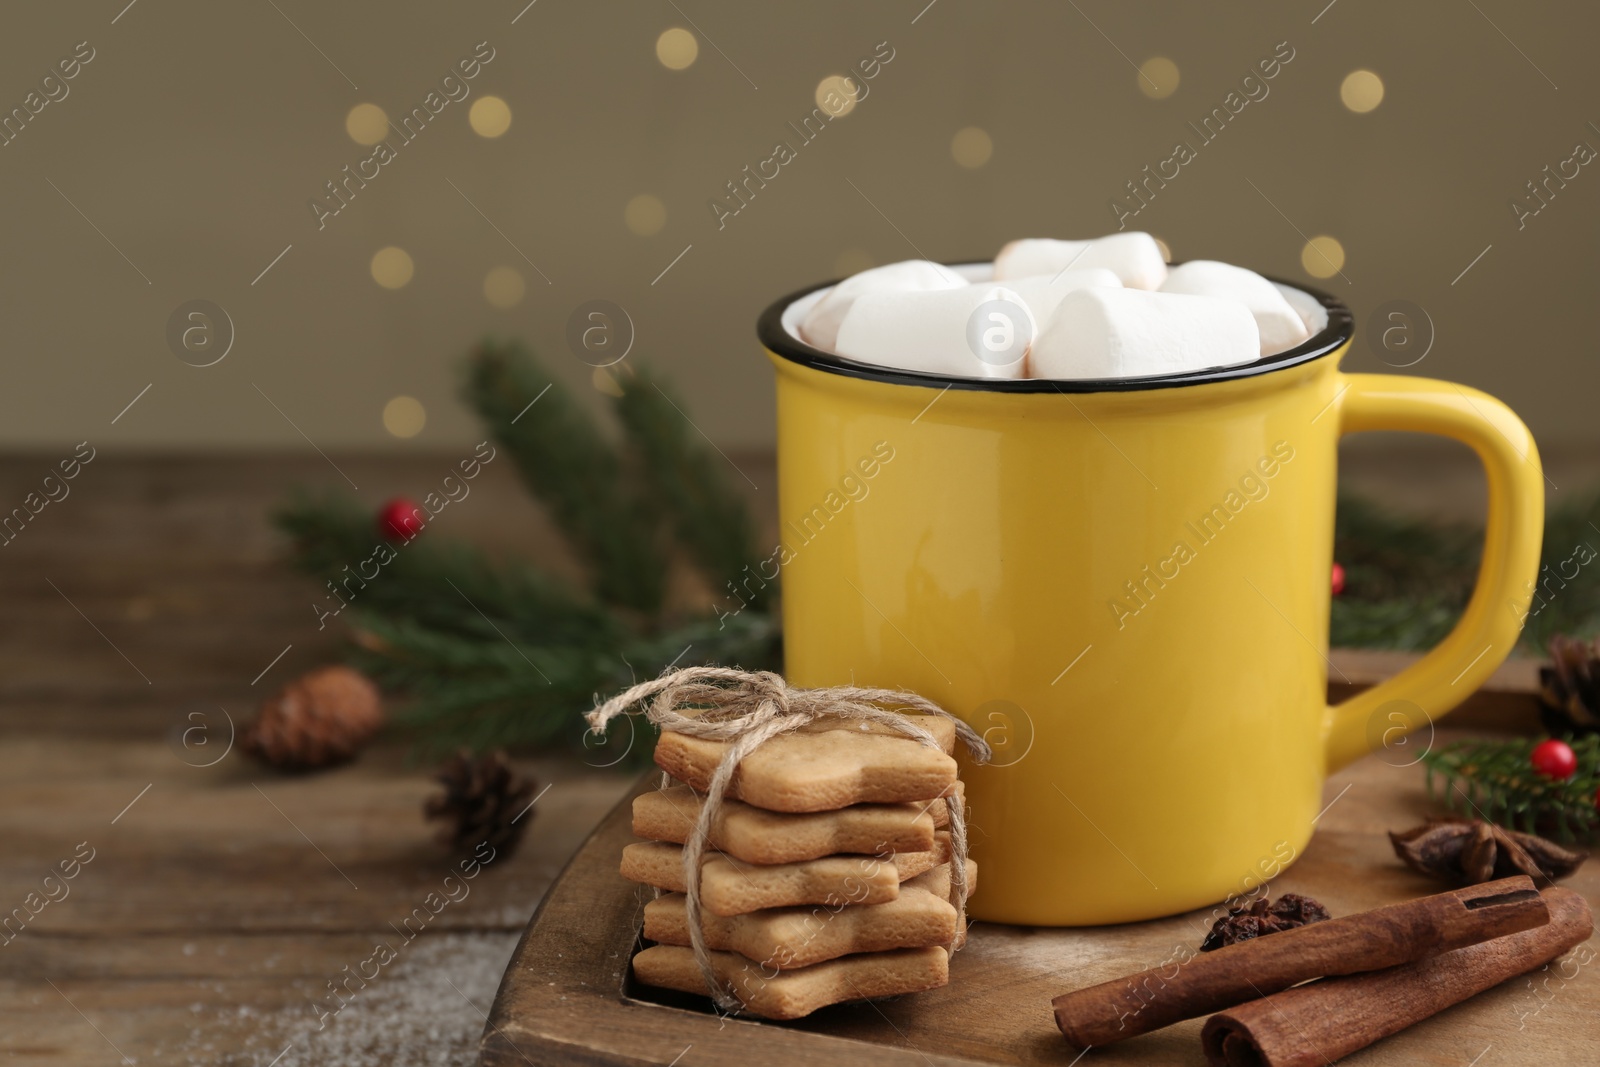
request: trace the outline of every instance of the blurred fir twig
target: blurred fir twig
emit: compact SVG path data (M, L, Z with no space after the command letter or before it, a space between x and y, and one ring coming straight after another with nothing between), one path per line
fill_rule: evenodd
M755 525L725 461L695 429L682 403L649 373L623 374L614 411L623 436L615 447L584 408L519 345L485 341L469 358L464 395L587 566L590 589L574 587L526 560L496 561L472 547L442 541L431 531L394 546L376 578L352 579L352 567L372 558L378 535L370 512L349 498L297 495L276 514L277 524L292 538L297 568L324 584L325 602L356 630L355 659L382 684L406 699L398 718L426 749L581 743L581 718L595 698L676 665L708 663L772 669L780 660L773 583L748 580L757 559ZM1363 498L1340 495L1334 553L1346 570L1346 592L1333 600L1330 634L1333 645L1421 650L1437 643L1455 623L1470 596L1482 548L1480 529L1400 517ZM1600 634L1600 497L1593 495L1556 507L1547 518L1540 585L1522 637L1526 648L1539 653L1551 634ZM723 603L736 595L741 610L681 617L665 607L668 561L677 556L697 567ZM636 758L649 754L648 737L629 743Z
M596 698L674 666L708 663L772 669L779 658L776 625L761 601L727 615L674 616L664 606L668 549L674 543L720 587L754 561L754 524L721 459L695 438L681 407L647 376L629 379L616 407L627 445L622 453L606 440L595 421L522 348L487 342L471 356L464 393L588 566L594 593L565 584L529 561L495 561L474 547L446 542L430 531L392 546L376 578L351 580L353 566L372 559L379 537L372 515L349 497L297 495L277 513L275 522L292 538L296 567L324 584L325 598L356 630L355 661L386 688L406 698L397 719L428 750L584 743L581 716ZM649 731L625 744L634 760L649 757ZM590 762L612 763L621 744L613 744Z
M493 439L510 453L529 489L546 504L575 549L593 565L595 593L603 601L649 613L660 609L665 589L666 563L654 537L655 524L645 495L630 495L619 456L564 386L554 380L517 344L485 341L470 360L466 398L486 424Z
M615 408L647 477L644 484L660 510L670 517L676 536L716 585L719 596L756 560L754 523L737 488L718 475L727 468L724 458L712 455L694 439L697 434L670 393L648 371L640 371L626 387ZM738 589L735 594L760 611L770 603L770 588L763 580L757 589Z
M1596 792L1600 785L1600 736L1591 736L1570 742L1578 763L1574 775L1564 780L1554 780L1532 769L1531 753L1540 740L1526 737L1466 740L1424 753L1422 759L1427 771L1426 783L1429 796L1442 800L1452 810L1470 818L1481 818L1529 833L1549 834L1566 843L1591 834L1600 824L1600 811L1596 805Z
M1346 592L1333 600L1329 643L1335 646L1425 650L1440 641L1457 621L1472 592L1482 551L1482 530L1464 524L1432 522L1394 515L1366 498L1342 493L1338 502L1334 555L1346 570ZM1590 493L1557 505L1547 514L1539 591L1530 609L1520 643L1527 652L1542 655L1549 638L1558 632L1585 636L1600 633L1600 533L1591 524L1600 514L1600 494ZM1594 561L1584 566L1577 562L1587 557ZM1503 603L1494 609L1510 611Z

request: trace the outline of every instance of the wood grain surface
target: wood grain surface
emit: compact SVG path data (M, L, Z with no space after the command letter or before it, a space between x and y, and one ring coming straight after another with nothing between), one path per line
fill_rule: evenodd
M313 1002L440 886L448 870L419 814L431 770L388 743L334 772L286 778L230 752L210 768L232 722L242 724L269 690L336 653L341 634L317 630L310 586L289 572L266 516L294 485L350 488L373 509L390 495L424 493L457 457L432 453L399 458L236 455L120 458L106 450L0 554L0 919L44 888L43 877L87 841L95 858L16 935L0 944L0 1063L33 1065L216 1064L228 1066L471 1064L498 984L532 912L580 844L633 783L566 757L518 761L546 791L520 853L484 872L323 1028ZM1053 945L1030 931L986 930L956 962L957 982L945 991L880 1006L906 1032L901 1059L979 1058L1009 1049L1015 1061L1070 1062L1041 1026L1055 991L1126 971L1195 936L1190 921L1175 919ZM1597 1012L1589 968L1519 1029L1516 1011L1538 1006L1534 994L1500 989L1451 1016L1374 1050L1372 1062L1466 1063L1493 1042L1481 1062L1574 1062ZM1349 909L1423 888L1372 846L1377 832L1423 809L1416 772L1361 765L1331 784L1326 828L1283 888L1311 887L1315 870L1344 871L1329 905ZM572 577L580 570L507 466L493 466L434 524L436 533L531 556ZM729 1061L728 1035L762 1034L753 1064L774 1059L766 1025L735 1021L708 1034L704 1015L649 1007L652 1030L621 1029L638 1041L634 1062L668 1064L693 1042L680 1067ZM884 1036L875 1008L844 1010L842 1037L794 1058L836 1067ZM588 952L597 932L624 929L637 904L600 895L573 908L571 952ZM59 456L0 458L0 507L18 503ZM621 1004L618 980L539 1009L592 1031L596 1016L576 1004ZM770 460L734 456L757 484L756 511L771 526L775 483ZM1197 1044L1180 1033L1152 1036L1141 1054L1198 1064ZM1334 657L1355 684L1393 668L1364 654ZM985 987L991 991L987 1018L966 1013ZM507 1035L539 1027L541 1017L519 1014ZM832 1017L784 1028L787 1034L815 1034ZM609 844L603 885L617 890ZM1591 872L1574 882L1596 899ZM693 601L699 590L680 582L676 595Z
M288 572L267 514L296 485L347 488L342 476L320 457L234 456L118 459L103 452L73 483L72 496L48 506L0 556L0 919L44 889L43 878L85 841L95 857L9 941L0 938L0 1063L52 1065L147 1064L301 1065L471 1063L492 996L518 934L564 862L632 780L567 757L518 761L545 789L520 852L487 869L321 1029L314 1001L393 932L451 873L420 813L432 765L411 763L401 745L384 743L347 768L303 776L277 775L232 750L218 763L232 723L242 726L268 691L337 653L341 632L317 630L310 583ZM531 552L570 576L578 570L508 466L487 468L468 499L442 513L433 531L507 551ZM360 499L374 508L391 494L422 494L454 461L449 455L393 460L334 455L333 462L360 487ZM0 459L0 500L20 502L54 458Z
M766 1062L797 1064L1067 1064L1073 1060L1050 1012L1054 995L1159 965L1181 947L1197 948L1214 917L1208 909L1148 922L1087 929L1044 929L976 923L967 947L953 959L948 987L888 1001L830 1007L794 1024L715 1016L706 1000L655 991L632 982L627 971L647 893L617 875L617 854L632 838L626 802L610 814L551 891L515 954L484 1037L484 1064L496 1067L522 1063L615 1064L674 1061L714 1067ZM1568 981L1553 973L1511 981L1347 1059L1351 1065L1504 1063L1593 1064L1600 1031L1599 960L1580 968ZM1303 856L1272 884L1272 891L1313 895L1338 916L1437 892L1443 887L1405 868L1394 856L1384 831L1422 820L1434 807L1424 795L1421 768L1391 766L1375 755L1333 776L1325 791L1327 807ZM1090 1052L1085 1062L1183 1065L1204 1063L1198 1040L1203 1017ZM1600 910L1600 868L1590 863L1567 883ZM635 789L653 788L657 776L645 776Z

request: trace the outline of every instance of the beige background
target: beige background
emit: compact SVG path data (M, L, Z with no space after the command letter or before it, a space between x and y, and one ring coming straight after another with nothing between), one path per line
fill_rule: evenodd
M113 449L307 446L285 415L322 448L454 448L477 437L454 392L459 354L485 332L524 336L564 379L598 402L589 369L566 350L563 327L574 306L600 296L628 308L639 334L630 360L650 360L675 378L700 426L727 448L760 448L772 442L771 375L752 338L755 315L776 295L833 275L839 260L984 257L1013 235L1088 236L1112 228L1107 202L1145 163L1153 163L1281 40L1297 57L1137 220L1184 258L1221 258L1300 281L1303 237L1332 233L1349 252L1343 278L1323 283L1363 313L1392 298L1413 299L1431 313L1439 338L1417 371L1484 387L1521 411L1547 449L1584 449L1598 438L1593 318L1600 174L1587 168L1519 233L1507 200L1581 138L1600 148L1593 47L1600 18L1590 5L1359 1L1225 4L998 4L956 0L794 4L542 1L489 3L237 3L100 0L7 7L0 43L0 108L16 107L56 60L87 39L98 55L0 156L3 338L0 445L34 450L89 438ZM497 50L464 104L453 104L320 233L306 203L339 168L368 154L344 132L348 109L368 101L401 115L481 40ZM888 40L896 52L855 112L837 121L720 233L705 203L811 108L816 85ZM168 352L163 332L171 309L195 296L219 302L236 322L237 343L220 365L193 369ZM1340 106L1339 83L1358 66L1378 71L1388 88L1382 107L1360 116ZM700 56L686 72L667 71L654 56L657 35L694 20ZM392 243L412 254L417 274L404 290L382 290L368 274L371 254ZM499 140L479 138L466 123L470 103L488 92L509 102L514 124ZM399 393L420 398L430 421L408 442L385 433L380 412ZM1141 94L1133 64L1167 56L1182 70L1179 90L1162 101ZM510 311L488 306L483 275L504 264L527 277L527 299ZM951 136L975 124L993 136L993 160L974 171L953 162ZM665 202L666 227L642 238L623 224L624 204L644 192ZM1348 367L1382 369L1360 340ZM453 181L506 234L504 239L450 186ZM110 421L148 383L153 387L114 427ZM547 286L506 239L551 279Z

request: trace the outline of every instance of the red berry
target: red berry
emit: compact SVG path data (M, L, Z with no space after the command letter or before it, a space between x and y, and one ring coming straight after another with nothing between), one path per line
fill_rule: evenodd
M1571 747L1563 741L1553 739L1542 742L1533 749L1530 758L1531 765L1536 772L1546 777L1559 781L1567 780L1576 773L1577 759Z
M1332 565L1331 580L1332 595L1336 596L1341 595L1345 589L1346 581L1345 571L1340 563L1334 561Z
M426 523L426 512L415 502L403 497L397 497L384 504L378 515L379 535L390 541L408 541L422 531Z

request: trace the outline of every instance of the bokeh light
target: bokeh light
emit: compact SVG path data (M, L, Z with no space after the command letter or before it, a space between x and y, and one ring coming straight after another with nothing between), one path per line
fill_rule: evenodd
M815 99L818 107L832 117L843 117L853 111L857 104L857 95L864 90L859 84L842 75L831 75L821 80L816 88Z
M498 138L508 130L512 120L511 111L508 105L502 98L490 95L479 98L471 107L469 113L469 123L474 131L485 138Z
M1164 99L1170 96L1177 90L1180 80L1179 68L1171 59L1164 57L1153 57L1140 66L1137 80L1140 91L1150 99Z
M488 271L483 282L483 290L486 299L491 306L501 309L509 309L521 303L524 298L526 290L525 280L518 270L509 266L497 266Z
M385 428L391 435L400 438L411 438L420 433L426 422L426 412L421 402L411 396L396 396L385 404L382 414L382 421Z
M651 236L657 233L666 225L666 210L662 200L651 194L640 194L630 199L625 207L624 220L630 231L639 236Z
M957 164L968 169L981 168L989 162L993 152L993 143L989 134L980 127L970 126L957 131L951 141L951 153Z
M387 138L389 131L389 121L385 111L379 106L369 103L361 103L351 108L346 117L345 126L348 134L356 143L368 146L375 145Z
M1302 265L1306 272L1316 278L1328 278L1340 273L1345 262L1345 251L1341 243L1332 236L1320 235L1313 238L1305 244L1301 252Z
M1358 114L1370 112L1378 107L1385 95L1385 86L1379 75L1367 69L1358 69L1345 76L1340 88L1340 100L1346 108Z
M377 251L373 256L370 263L370 271L373 278L380 286L392 290L402 288L410 282L414 274L414 262L406 251L396 246L387 246Z
M655 48L657 57L660 63L669 70L680 71L688 68L695 62L699 51L697 38L689 30L674 26L662 32L656 42Z

